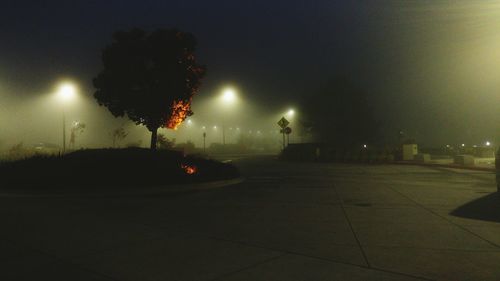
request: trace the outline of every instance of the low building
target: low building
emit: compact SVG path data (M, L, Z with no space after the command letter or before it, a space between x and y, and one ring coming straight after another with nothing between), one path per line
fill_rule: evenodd
M419 154L418 153L418 149L417 144L403 144L402 147L402 160L405 161L409 161L414 160L415 155Z

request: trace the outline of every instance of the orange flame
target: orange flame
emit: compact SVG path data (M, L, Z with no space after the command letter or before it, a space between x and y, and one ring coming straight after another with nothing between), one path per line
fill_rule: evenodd
M193 166L185 164L181 164L181 168L184 169L185 173L189 175L195 174L197 171L197 167L195 166Z
M176 130L179 125L186 119L190 110L191 103L191 99L187 101L179 100L178 102L177 100L173 102L172 107L172 113L169 119L166 124L167 128Z

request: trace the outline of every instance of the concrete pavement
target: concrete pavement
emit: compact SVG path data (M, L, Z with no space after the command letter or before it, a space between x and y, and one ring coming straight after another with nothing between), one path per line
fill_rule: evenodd
M414 166L380 165L351 165L279 162L270 156L236 160L246 179L243 183L212 190L177 194L91 197L0 197L0 218L2 222L0 234L0 280L500 280L500 200L495 194L494 174L485 172Z

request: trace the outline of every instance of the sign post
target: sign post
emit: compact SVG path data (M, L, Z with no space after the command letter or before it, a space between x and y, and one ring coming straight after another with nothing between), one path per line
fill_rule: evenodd
M287 135L287 147L289 144L289 140L291 132L292 134L292 129L289 127L285 127L287 128L283 129L285 134Z
M279 127L280 125L281 131L283 138L283 149L285 149L285 133L286 135L285 128L291 123L284 117L282 117L277 123Z

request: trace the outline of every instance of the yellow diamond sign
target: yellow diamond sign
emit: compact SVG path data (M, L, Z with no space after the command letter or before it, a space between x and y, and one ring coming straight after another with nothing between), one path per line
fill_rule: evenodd
M283 129L287 127L289 125L289 121L286 118L282 117L278 122L277 124Z

